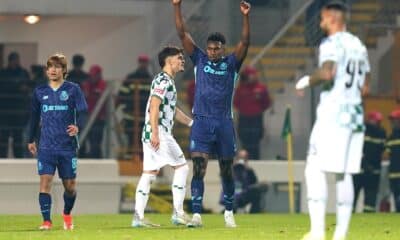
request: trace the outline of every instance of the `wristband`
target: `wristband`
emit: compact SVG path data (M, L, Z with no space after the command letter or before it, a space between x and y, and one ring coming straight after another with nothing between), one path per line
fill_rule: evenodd
M297 90L301 90L307 88L305 87L309 87L310 83L310 76L306 75L307 76L304 76L298 80L295 87Z

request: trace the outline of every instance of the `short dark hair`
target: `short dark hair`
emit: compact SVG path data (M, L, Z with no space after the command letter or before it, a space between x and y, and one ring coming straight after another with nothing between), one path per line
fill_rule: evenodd
M174 56L179 54L183 54L183 49L180 48L175 46L165 46L158 54L158 59L160 67L163 68L165 65L165 61L167 57Z
M75 54L72 59L72 62L73 66L79 67L83 66L84 62L85 62L85 58L80 54Z
M323 9L330 10L334 10L339 11L343 13L347 13L348 12L348 8L343 2L339 1L334 1L327 3L323 8Z
M218 32L214 32L209 35L207 39L207 43L210 42L220 42L224 45L226 42L225 36L222 33Z

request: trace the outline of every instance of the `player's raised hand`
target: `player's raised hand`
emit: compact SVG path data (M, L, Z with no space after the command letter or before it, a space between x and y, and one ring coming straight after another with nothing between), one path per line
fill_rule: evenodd
M181 3L183 1L181 0L172 0L172 4L175 5L177 5Z
M67 127L67 131L68 135L72 137L72 136L76 136L78 134L79 130L77 126L75 125L70 125Z
M250 3L249 3L245 1L241 1L240 4L240 9L243 15L248 15L250 11L251 6Z
M34 156L36 155L37 151L36 143L34 141L33 143L29 143L28 145L28 149L30 153Z
M160 143L159 135L155 133L152 133L151 136L150 142L152 147L157 151L159 149Z

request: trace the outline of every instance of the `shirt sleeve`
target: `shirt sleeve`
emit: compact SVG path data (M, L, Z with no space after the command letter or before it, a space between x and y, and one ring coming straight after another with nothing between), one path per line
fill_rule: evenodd
M162 79L158 80L155 80L153 84L155 84L154 85L151 91L151 96L155 96L163 100L167 92L167 90L170 85L169 81L166 79Z
M32 96L31 105L30 123L29 130L29 134L28 139L29 137L29 143L31 143L35 141L35 139L36 135L40 120L40 103L37 98L36 94L36 90L35 90Z
M75 98L75 108L77 112L86 111L87 111L88 108L87 103L85 99L85 97L81 89L77 85L76 89Z
M236 58L235 54L233 53L231 53L231 54L227 56L229 65L232 66L233 70L237 73L239 73L242 63L242 61L238 61Z
M319 48L319 67L321 67L325 62L330 61L336 62L336 63L340 61L340 58L343 50L335 45L334 41L331 39L325 39L321 44Z
M370 73L370 65L368 53L367 49L364 46L363 53L363 58L365 62L365 71L366 73Z
M194 46L194 48L193 52L190 56L190 58L193 63L193 65L197 65L197 64L202 57L207 57L207 56L201 49L196 46Z

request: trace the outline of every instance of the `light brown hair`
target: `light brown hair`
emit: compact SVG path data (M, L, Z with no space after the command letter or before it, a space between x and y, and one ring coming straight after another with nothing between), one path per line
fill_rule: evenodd
M63 77L66 78L67 73L68 69L67 64L68 66L67 59L62 53L55 53L48 58L46 66L48 68L52 66L60 65L62 67L63 71Z

